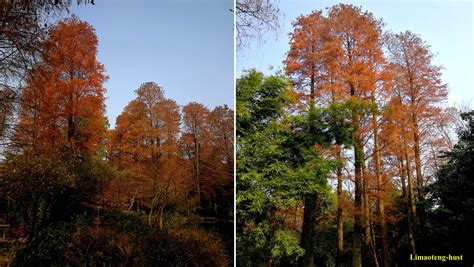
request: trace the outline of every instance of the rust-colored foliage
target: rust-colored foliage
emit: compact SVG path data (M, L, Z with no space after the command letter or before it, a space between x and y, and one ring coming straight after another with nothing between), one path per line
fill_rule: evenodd
M186 187L183 178L178 139L181 118L179 108L175 101L165 98L162 88L152 81L143 84L136 91L137 97L128 104L122 113L117 119L115 129L110 132L108 147L108 158L118 169L121 173L110 185L108 192L108 198L116 205L129 210L137 203L152 212L157 206L162 213L162 209L181 195L185 193Z
M441 79L441 67L432 63L433 56L428 46L419 36L407 31L397 34L382 34L382 21L375 18L372 13L351 5L340 4L328 8L327 13L315 11L307 15L298 17L293 24L294 30L290 35L290 48L284 62L298 96L299 112L307 112L310 108L344 102L349 103L352 109L350 118L354 130L352 137L354 151L348 158L346 149L336 135L331 154L334 158L353 162L352 174L345 174L340 167L335 172L338 181L337 192L339 203L337 216L338 226L338 265L343 251L342 211L354 217L353 266L362 266L360 249L365 245L366 257L372 258L376 266L381 259L384 266L388 266L390 261L387 233L387 224L393 223L393 213L397 212L393 192L401 193L403 205L407 213L411 251L415 253L415 234L419 240L424 234L424 204L415 204L424 202L424 194L421 189L435 170L439 161L435 156L443 148L449 148L452 144L448 127L452 118L449 112L441 107L447 96L446 86ZM342 180L354 180L354 207L342 209ZM376 241L372 233L372 222L379 224L383 255L379 257L376 250Z
M102 85L107 79L103 65L97 61L97 39L93 27L75 17L71 17L60 22L52 29L48 38L43 45L42 60L28 75L27 82L23 92L20 120L17 130L16 137L19 145L24 148L43 149L56 148L62 145L66 144L79 150L92 152L96 150L101 143L106 127L104 97L105 89Z
M124 210L137 209L145 210L149 216L149 224L164 227L163 214L169 207L188 212L197 208L214 209L213 213L217 213L222 203L232 202L233 192L233 111L226 106L216 108L212 111L200 103L192 102L182 107L182 114L176 102L165 97L163 89L154 82L143 83L136 91L137 97L129 103L117 119L115 129L109 132L108 147L108 159L119 171L118 175L109 185L104 196L111 204Z

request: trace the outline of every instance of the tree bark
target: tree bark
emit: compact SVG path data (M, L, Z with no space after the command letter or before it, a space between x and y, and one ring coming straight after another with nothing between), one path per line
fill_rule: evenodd
M364 246L366 249L366 253L369 254L370 239L371 235L370 233L371 229L370 230L371 224L371 217L370 200L368 194L368 185L367 181L366 172L365 155L364 148L362 148L362 170L363 202L364 219L363 217L364 224L363 226L364 228Z
M201 207L201 196L200 177L200 159L199 161L200 156L199 145L199 141L197 137L196 136L196 132L194 135L194 141L196 156L195 154L196 159L195 161L196 171L196 175L197 191L197 195L198 207Z
M422 189L424 183L423 178L421 164L420 140L419 133L418 120L414 109L412 111L413 134L414 142L415 162L416 180L417 184L416 191L419 204L417 208L418 208L418 213L420 236L420 240L423 240L425 233L425 225L426 221L424 203L425 198Z
M416 230L416 208L414 202L414 198L412 178L412 172L411 165L409 160L408 151L407 147L406 140L404 140L405 159L406 165L407 175L408 195L409 199L408 203L409 209L408 220L409 236L410 244L412 251L413 254L416 254L415 236Z
M338 200L337 219L337 251L336 266L342 266L344 252L343 241L343 223L344 217L343 219L342 198L342 166L337 166L336 172L337 178L337 196ZM341 148L338 140L336 140L336 157L339 162L341 158Z
M387 235L387 230L385 216L385 206L383 196L385 195L384 184L381 173L380 150L378 139L378 124L375 112L372 118L373 125L374 145L374 157L375 171L377 183L378 195L379 193L378 200L378 212L379 214L382 246L383 260L383 267L389 267L389 253ZM375 100L372 101L375 102Z
M305 251L304 255L300 259L297 266L305 267L310 266L314 266L314 258L313 254L314 246L315 230L315 226L317 215L317 193L310 193L305 197L304 202L304 208L303 223L300 244Z
M362 144L360 135L359 130L359 115L357 111L353 111L353 125L354 131L353 135L354 143L354 152L355 160L354 164L355 182L355 200L354 205L355 209L354 218L354 229L353 252L353 267L362 267L361 250L361 239L363 227L362 216L362 196L363 192L362 183L362 163L363 159Z
M164 209L166 205L167 204L164 204L160 206L158 217L159 221L159 229L160 231L163 230L163 219Z
M375 237L372 225L370 223L369 227L370 231L370 246L372 253L372 254L374 261L375 266L378 267L380 266L377 255L376 248Z

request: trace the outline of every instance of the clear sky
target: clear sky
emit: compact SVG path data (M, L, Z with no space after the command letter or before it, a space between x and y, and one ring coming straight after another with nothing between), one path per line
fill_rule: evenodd
M353 4L371 12L378 18L382 18L386 25L385 29L394 32L409 30L421 36L431 47L431 51L437 55L434 62L445 67L443 74L443 81L449 84L449 102L451 103L474 102L474 87L473 83L474 75L473 63L474 65L473 16L474 3L470 1L412 1L404 0L394 1L375 0L371 1L344 1L344 3ZM275 69L282 69L282 62L288 49L288 35L292 30L291 22L301 14L308 14L313 10L323 10L341 1L288 0L279 0L279 6L284 15L281 31L276 38L274 33L269 33L263 45L253 44L237 57L237 75L241 75L243 69L255 68L268 74L275 71L269 69L270 65ZM470 105L474 108L474 103Z
M234 96L233 87L234 72L233 53L233 14L230 10L233 6L233 0L96 0L94 5L72 5L71 12L94 27L99 40L98 60L105 65L109 80L105 86L107 90L107 115L112 128L116 118L127 104L135 96L133 91L146 81L153 81L164 88L166 97L176 100L181 106L193 101L202 103L211 108L225 104L233 107Z

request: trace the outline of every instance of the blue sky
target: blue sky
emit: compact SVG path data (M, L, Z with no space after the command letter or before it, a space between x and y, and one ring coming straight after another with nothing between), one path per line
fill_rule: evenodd
M386 25L384 29L396 32L408 30L420 35L431 47L431 51L436 54L434 63L445 67L443 74L443 81L448 83L450 103L474 102L474 87L473 83L474 71L473 66L474 58L473 15L474 3L470 1L410 1L406 0L396 1L372 0L374 1L345 1L343 2L353 4L371 12L378 18L382 18ZM341 2L337 1L279 0L279 6L284 15L281 32L277 35L268 32L265 44L253 44L237 57L237 76L241 75L243 69L255 68L269 74L282 67L282 62L288 49L288 33L292 31L291 22L301 14L308 14L313 10L321 10ZM270 65L275 70L269 70ZM470 103L473 108L474 103Z
M233 6L233 0L118 0L96 0L94 5L72 5L71 12L94 27L99 40L98 60L105 65L109 80L107 84L107 115L112 128L116 119L128 102L135 97L133 91L146 81L153 81L163 87L167 97L176 100L181 106L193 101L202 103L211 108L225 104L233 107L234 96L233 87L234 72L233 53L233 14L229 11Z

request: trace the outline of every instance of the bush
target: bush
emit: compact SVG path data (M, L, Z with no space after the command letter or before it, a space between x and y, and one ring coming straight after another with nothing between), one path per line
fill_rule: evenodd
M62 264L65 260L64 252L73 236L66 225L60 225L57 227L47 227L39 231L31 238L25 242L17 242L13 244L14 253L14 257L12 261L12 266L62 266Z
M94 159L87 156L77 155L68 155L64 157L59 156L55 157L51 156L25 154L16 156L9 155L5 162L5 179L2 192L11 204L10 211L13 224L19 224L23 226L27 235L32 237L36 236L38 232L59 222L68 222L77 214L85 214L93 203L95 195L100 191L102 182L106 179L110 171L102 160Z

